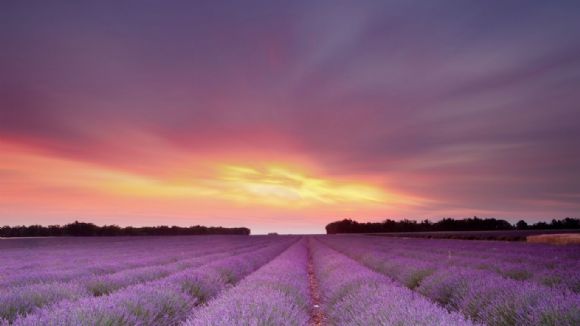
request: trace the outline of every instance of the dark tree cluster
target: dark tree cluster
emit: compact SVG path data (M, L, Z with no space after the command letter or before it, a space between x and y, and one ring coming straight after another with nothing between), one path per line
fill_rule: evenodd
M184 227L173 226L137 227L120 227L116 225L112 225L98 226L92 223L76 222L62 226L58 225L44 226L39 225L23 226L5 226L0 229L0 237L28 237L51 236L155 236L178 235L214 235L218 234L225 235L250 235L250 229L244 227L234 228L196 226Z
M544 222L538 222L529 226L525 221L521 220L516 223L515 228L519 230L544 230L549 229L553 230L566 229L580 229L580 218L564 218L566 219L559 220L553 219L550 223Z
M460 219L445 218L437 222L432 222L428 220L424 220L420 222L409 220L396 221L388 219L382 222L374 222L360 223L347 218L343 220L330 223L326 227L327 234L348 233L380 233L403 232L422 232L445 231L482 231L522 229L531 230L543 229L547 230L566 229L580 229L580 219L576 218L567 218L560 220L553 220L549 223L545 222L540 222L530 225L522 220L517 222L515 226L502 219L472 217L474 218Z

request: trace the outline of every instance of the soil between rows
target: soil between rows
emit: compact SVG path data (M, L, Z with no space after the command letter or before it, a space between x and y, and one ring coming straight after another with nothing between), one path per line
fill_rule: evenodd
M309 286L312 304L311 313L310 326L320 326L326 324L326 317L323 312L321 306L321 298L320 293L319 286L314 270L313 258L311 252L310 245L309 243L308 250L308 276Z

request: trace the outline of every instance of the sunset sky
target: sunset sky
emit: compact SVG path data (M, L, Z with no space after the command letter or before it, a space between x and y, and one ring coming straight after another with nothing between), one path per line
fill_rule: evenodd
M321 233L326 223L346 217L366 221L480 216L533 221L580 216L580 7L579 1L151 1L5 1L0 2L0 225L38 224L62 224L77 220L120 225L202 225L247 226L255 233Z

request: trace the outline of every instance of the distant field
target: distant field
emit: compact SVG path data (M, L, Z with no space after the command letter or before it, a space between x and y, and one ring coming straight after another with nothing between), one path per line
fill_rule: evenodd
M61 326L92 325L182 325L199 326L222 325L425 325L580 325L580 245L558 246L531 243L378 237L359 235L333 235L329 236L207 236L13 239L0 242L0 325Z
M536 235L549 234L580 233L580 230L577 229L573 230L511 230L489 231L450 231L428 232L415 232L371 233L367 235L377 236L400 237L432 238L435 239L452 239L475 240L490 240L513 241L526 241L527 237Z
M558 244L562 245L571 244L580 244L580 233L573 233L565 234L559 233L557 234L550 234L532 235L527 237L527 242L537 243Z

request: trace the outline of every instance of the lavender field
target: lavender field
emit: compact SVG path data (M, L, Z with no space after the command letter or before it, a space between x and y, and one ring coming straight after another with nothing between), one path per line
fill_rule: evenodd
M580 325L580 245L560 246L492 241L416 239L347 235L341 236L207 236L173 237L53 238L0 240L0 325L399 325Z

